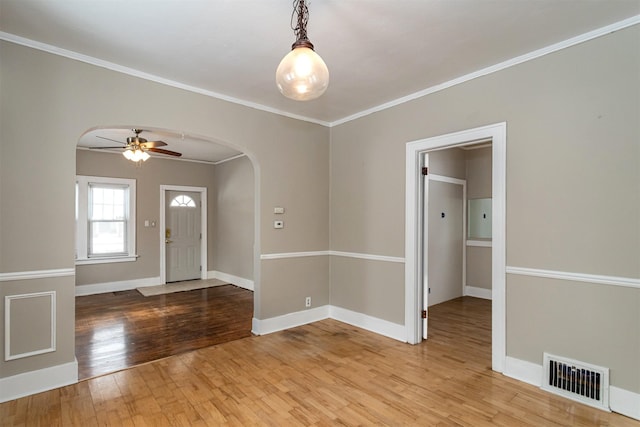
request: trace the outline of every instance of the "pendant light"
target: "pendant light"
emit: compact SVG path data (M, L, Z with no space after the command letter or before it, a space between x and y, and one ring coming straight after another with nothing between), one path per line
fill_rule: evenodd
M308 8L304 0L294 0L294 9L291 21L296 40L292 46L292 50L281 61L276 72L276 83L281 93L288 98L301 101L316 99L324 93L328 86L329 80L329 71L321 57L314 51L314 47L307 37L307 32L306 28L309 17ZM297 13L297 20L293 19Z

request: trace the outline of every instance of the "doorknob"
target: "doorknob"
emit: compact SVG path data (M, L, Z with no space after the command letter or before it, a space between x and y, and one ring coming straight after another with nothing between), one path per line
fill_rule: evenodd
M165 242L167 244L172 243L172 241L168 239L166 239Z

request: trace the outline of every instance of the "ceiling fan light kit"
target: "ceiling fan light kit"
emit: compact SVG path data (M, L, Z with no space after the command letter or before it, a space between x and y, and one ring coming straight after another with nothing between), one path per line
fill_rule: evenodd
M319 55L314 51L314 47L307 37L307 32L306 28L309 17L308 8L304 0L294 0L294 9L291 20L296 40L292 46L292 50L281 61L276 71L276 83L281 93L286 97L294 100L303 101L316 99L326 91L329 81L329 72L325 63ZM297 21L293 20L297 13ZM294 22L298 23L294 28Z
M146 161L150 156L149 154L144 151L140 148L134 148L136 149L131 148L133 149L127 149L123 152L123 156L129 160L136 162L142 161Z

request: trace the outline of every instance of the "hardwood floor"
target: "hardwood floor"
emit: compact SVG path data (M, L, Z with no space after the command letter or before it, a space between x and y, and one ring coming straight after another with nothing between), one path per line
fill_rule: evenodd
M145 297L135 290L76 297L76 355L79 367L79 379L85 379L166 357L250 336L251 332L253 309L253 292L231 285L224 285L210 288Z
M103 425L170 426L260 425L271 426L295 425L314 426L344 425L479 426L640 426L638 422L620 415L608 413L558 397L490 370L490 302L466 297L429 308L431 339L419 345L412 346L333 320L325 320L269 335L246 338L174 356L51 391L0 404L0 419L4 425L90 426Z

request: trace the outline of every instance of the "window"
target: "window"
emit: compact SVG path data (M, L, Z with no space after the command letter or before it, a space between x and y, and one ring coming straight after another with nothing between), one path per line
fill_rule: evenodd
M96 177L78 175L76 179L76 264L86 264L112 262L132 261L136 260L135 249L135 199L136 181L131 179Z
M193 199L186 195L178 195L171 201L170 206L173 207L196 207L196 205Z

